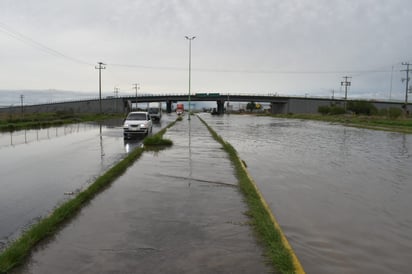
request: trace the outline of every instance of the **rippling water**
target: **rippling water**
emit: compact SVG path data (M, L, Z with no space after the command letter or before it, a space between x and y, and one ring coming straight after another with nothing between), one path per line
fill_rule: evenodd
M203 117L221 136L232 144L246 162L250 171L279 222L307 273L410 273L412 240L412 135L353 128L319 122L236 115L216 117L205 115Z
M121 120L107 121L102 125L92 123L80 124L75 124L36 130L23 130L10 133L0 133L0 252L7 243L20 235L21 231L25 229L47 214L55 207L71 197L70 193L76 193L86 187L111 166L120 160L130 151L141 144L141 139L130 140L124 141L121 124ZM165 115L161 122L154 125L153 132L156 132L166 125L172 118Z

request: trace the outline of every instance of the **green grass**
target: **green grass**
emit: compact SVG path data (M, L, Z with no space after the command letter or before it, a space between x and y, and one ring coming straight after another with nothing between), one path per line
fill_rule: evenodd
M249 209L247 214L251 219L251 223L260 240L265 248L265 253L270 263L274 266L275 270L281 273L295 273L295 267L292 256L291 250L285 246L282 240L282 233L278 227L273 222L270 214L260 198L260 196L242 164L242 162L233 146L221 138L205 121L198 117L206 126L214 139L222 145L224 150L228 153L229 157L235 168L235 174L239 182L240 189L244 196Z
M116 118L124 117L124 114L76 114L69 112L57 112L55 113L48 113L26 114L15 114L11 115L3 114L0 115L0 131L12 131L25 129L48 128L46 127L58 126L66 124L83 122L94 121L100 121L109 119Z
M127 155L124 159L111 168L101 176L85 190L81 192L74 198L66 202L53 211L49 216L42 219L41 221L34 225L19 238L8 246L4 252L0 254L0 273L6 273L16 266L22 263L35 245L45 238L55 234L63 224L75 216L84 205L100 192L106 188L128 169L143 153L146 149L138 147ZM167 129L174 125L176 122L173 122L152 137L158 138L156 136L163 136Z
M164 147L173 145L173 142L169 139L164 139L162 136L158 135L153 135L155 136L150 136L145 138L143 142L144 146L148 148L159 147L159 146Z

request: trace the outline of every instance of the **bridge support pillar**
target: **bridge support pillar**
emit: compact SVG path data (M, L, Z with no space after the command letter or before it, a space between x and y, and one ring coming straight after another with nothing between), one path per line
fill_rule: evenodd
M218 101L217 102L217 110L218 114L223 114L224 112L224 100L220 100Z
M287 107L286 109L287 104L285 103L283 103L271 102L271 114L287 114Z
M172 111L172 101L168 100L167 102L166 100L166 107L167 113L171 113Z

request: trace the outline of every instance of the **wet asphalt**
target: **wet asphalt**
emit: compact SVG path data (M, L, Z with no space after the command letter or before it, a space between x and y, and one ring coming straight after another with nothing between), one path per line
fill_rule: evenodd
M33 251L26 264L13 273L268 273L272 271L265 263L262 248L257 242L252 230L244 213L247 209L238 188L231 164L221 145L214 141L204 125L194 116L189 122L186 117L166 132L165 138L171 139L174 143L171 148L157 152L147 152L106 190L93 199L80 213L53 237L47 240Z

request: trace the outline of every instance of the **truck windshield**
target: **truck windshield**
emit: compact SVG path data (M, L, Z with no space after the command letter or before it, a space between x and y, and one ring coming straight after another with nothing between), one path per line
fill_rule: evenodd
M142 113L130 113L127 118L127 120L146 120L146 114Z

